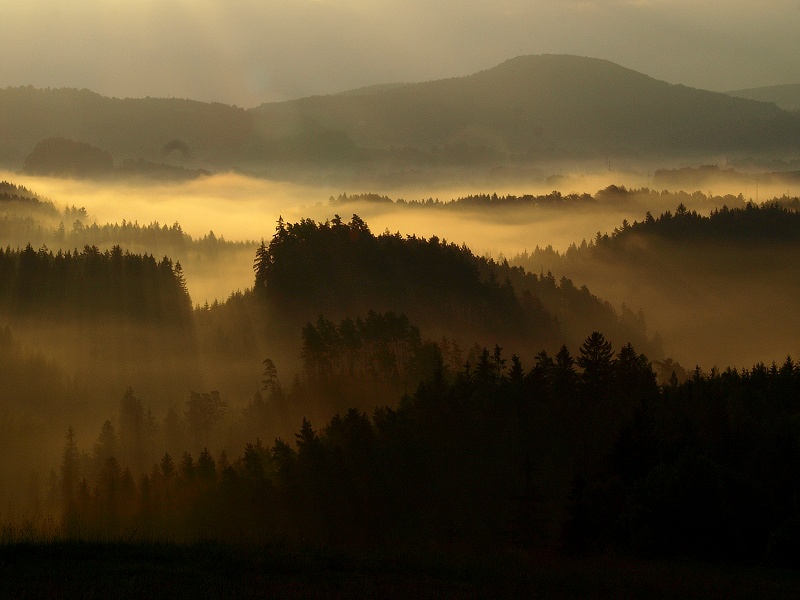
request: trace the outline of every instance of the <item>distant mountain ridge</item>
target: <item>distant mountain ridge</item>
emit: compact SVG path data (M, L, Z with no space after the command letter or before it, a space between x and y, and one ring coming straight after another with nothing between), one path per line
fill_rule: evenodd
M800 111L800 83L795 84L790 84L771 86L758 87L732 91L727 93L731 96L767 102L771 102L783 110L796 111Z
M0 89L0 164L15 167L45 138L58 137L91 144L119 159L163 160L169 148L182 147L186 152L169 158L185 167L217 169L259 167L277 164L354 164L373 161L415 161L420 164L476 164L563 157L701 155L718 151L752 153L800 149L800 116L768 103L666 83L605 60L564 55L520 56L469 76L418 83L379 85L328 96L318 96L262 105L252 109L180 99L121 99L104 97L89 90L17 88Z
M188 146L196 149L204 160L223 159L235 155L235 148L253 127L247 112L237 107L189 100L148 98L132 99L109 98L85 89L39 89L29 86L0 89L0 162L20 162L45 138L62 138L90 144L110 153L117 159L137 159L162 160L164 147L173 140L181 140Z
M581 151L680 150L768 146L787 138L771 136L770 143L761 137L784 113L772 105L662 82L605 60L563 55L519 56L470 76L379 88L355 95L315 96L282 103L264 104L256 110L266 116L293 113L315 121L322 127L344 131L360 146L483 145L499 152L542 154L554 150Z

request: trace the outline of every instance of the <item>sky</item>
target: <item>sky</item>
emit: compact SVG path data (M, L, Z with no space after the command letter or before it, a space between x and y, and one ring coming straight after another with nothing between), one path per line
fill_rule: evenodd
M719 91L800 82L800 0L495 0L221 0L0 0L4 5L0 28L4 56L0 64L0 87L24 85L85 88L113 97L180 97L252 107L264 102L337 92L373 84L419 81L467 75L520 55L548 53L580 55L606 59L665 81Z

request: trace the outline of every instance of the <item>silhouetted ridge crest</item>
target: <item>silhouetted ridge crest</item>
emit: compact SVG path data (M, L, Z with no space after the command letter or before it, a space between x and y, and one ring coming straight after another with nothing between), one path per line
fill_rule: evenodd
M77 139L110 153L119 160L143 160L136 172L154 170L148 163L162 160L164 146L177 141L184 151L169 155L189 167L237 167L398 161L432 165L465 165L553 157L628 155L632 153L704 155L709 151L754 151L797 150L800 128L798 114L783 111L773 104L662 82L605 60L567 55L521 56L472 75L424 82L375 86L350 92L264 104L251 110L220 104L178 99L110 99L85 90L41 90L30 87L0 89L0 127L4 132L4 161L19 165L37 141L55 137Z
M488 262L475 256L469 249L433 237L429 239L386 233L376 236L359 216L355 215L348 224L338 217L319 224L308 218L290 225L280 222L271 242L259 250L256 262L256 290L288 313L340 317L365 313L369 310L390 310L407 313L412 321L430 325L444 323L482 330L498 327L509 334L509 323L515 322L526 331L550 339L558 328L548 313L531 298L525 303L508 284L503 285L492 279Z
M596 298L584 287L578 289L566 278L557 283L552 274L535 275L473 254L467 247L449 243L434 236L429 239L386 232L376 237L360 217L355 214L348 224L337 216L331 221L317 223L308 218L289 225L280 220L271 242L260 246L255 261L255 294L265 298L275 315L301 326L320 315L334 319L364 314L371 310L379 312L391 311L404 314L427 335L456 335L471 344L477 339L496 339L514 344L535 343L554 346L564 339L579 339L587 327L602 325L615 336L647 345L643 324L634 319L626 325L609 305Z
M800 111L800 83L790 84L770 86L744 89L727 92L731 96L773 103L784 110Z
M798 292L798 264L796 258L800 241L800 199L784 197L760 206L745 202L742 196L710 197L700 193L661 193L644 190L622 192L618 190L614 194L627 193L639 198L672 199L678 206L657 216L647 213L643 220L630 223L626 220L609 233L598 232L593 239L572 245L561 253L548 246L518 255L511 262L529 270L550 270L582 282L604 297L645 311L650 325L658 330L668 342L667 353L680 360L699 360L688 356L708 357L707 361L736 363L754 356L766 356L775 359L794 345L800 320L793 304ZM704 206L719 206L704 215L689 207ZM692 314L693 324L688 329L682 320Z
M503 155L532 156L562 152L580 154L637 149L662 152L691 152L719 147L755 149L772 145L797 145L789 131L797 131L798 123L772 104L736 98L727 95L663 82L605 60L565 55L518 56L495 67L468 76L378 88L369 93L304 98L288 102L263 105L257 109L269 122L289 113L311 119L321 127L344 132L360 146L387 148L406 145L427 152L432 145L440 150L438 156L428 158L446 162L460 159L486 160Z
M765 245L800 243L800 205L796 200L783 207L779 200L760 205L748 203L743 207L730 208L726 206L712 210L706 217L694 210L689 211L683 203L679 204L675 211L667 211L656 217L649 216L644 220L615 230L610 236L606 235L597 238L594 244L608 248L626 245L628 240L635 236L644 236L674 242L690 240L706 243L712 242L737 244L747 242Z

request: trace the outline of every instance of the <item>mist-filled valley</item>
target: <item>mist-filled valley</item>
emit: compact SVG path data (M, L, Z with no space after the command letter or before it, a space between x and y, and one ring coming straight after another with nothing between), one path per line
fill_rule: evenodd
M185 100L107 98L85 90L0 89L0 341L0 546L82 544L118 544L113 551L171 552L170 547L235 548L257 562L263 551L326 570L335 562L394 559L443 560L444 578L508 578L522 589L537 589L526 569L545 582L574 568L584 574L600 556L635 571L648 560L793 569L800 552L800 409L800 316L800 161L797 112L769 102L668 84L603 61L561 56L521 57L471 76L416 84L398 84L243 108ZM460 565L468 557L483 566L468 577ZM770 577L757 572L753 590Z
M791 257L797 248L797 199L785 196L758 206L740 194L721 196L609 185L593 193L484 194L407 199L371 194L340 194L229 175L165 186L19 177L25 184L3 183L2 319L4 323L5 481L29 481L25 489L7 486L5 515L13 520L59 514L64 473L58 470L68 427L76 462L73 495L85 476L85 494L99 494L105 463L113 456L132 484L169 456L176 466L206 452L204 460L230 462L250 443L292 438L303 419L321 426L339 413L367 428L374 409L397 410L403 394L421 394L432 377L459 382L474 369L489 369L498 383L549 368L568 368L588 334L600 330L620 353L629 345L647 359L653 384L696 379L700 371L782 360L796 350L792 304L797 292ZM541 467L551 474L567 468L566 458L550 456ZM556 505L567 496L567 482L549 483ZM263 460L273 460L271 445L255 447Z

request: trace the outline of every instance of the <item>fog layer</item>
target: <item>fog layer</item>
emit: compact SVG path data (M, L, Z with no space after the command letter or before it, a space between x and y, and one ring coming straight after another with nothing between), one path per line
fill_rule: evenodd
M546 194L556 191L565 196L572 194L592 194L611 185L681 189L680 184L654 183L652 173L609 170L581 174L561 168L552 175L532 178L527 182L477 181L427 182L382 185L374 181L294 183L274 181L230 173L219 174L183 183L128 184L26 176L13 173L0 173L0 177L23 185L61 205L86 207L88 224L135 222L144 225L156 221L163 225L179 223L183 231L198 239L211 233L230 241L252 241L241 254L233 255L220 270L182 256L169 257L182 262L193 302L224 300L231 292L252 287L252 251L258 241L270 239L280 216L287 222L308 218L323 221L339 213L344 219L357 212L376 233L386 230L404 235L435 236L470 247L475 253L506 257L550 245L563 252L570 244L593 239L597 233L609 233L623 221L643 220L647 210L655 214L676 208L666 201L657 206L634 201L590 207L585 210L550 208L461 209L365 201L359 196L373 191L395 201L417 202L438 201L445 203L462 197L483 194L511 195ZM691 182L709 196L742 195L743 200L758 200L796 193L789 184L779 181L766 182L755 175L726 180L723 173L712 180ZM704 201L693 204L689 198L687 208L706 211L720 207L722 202Z

